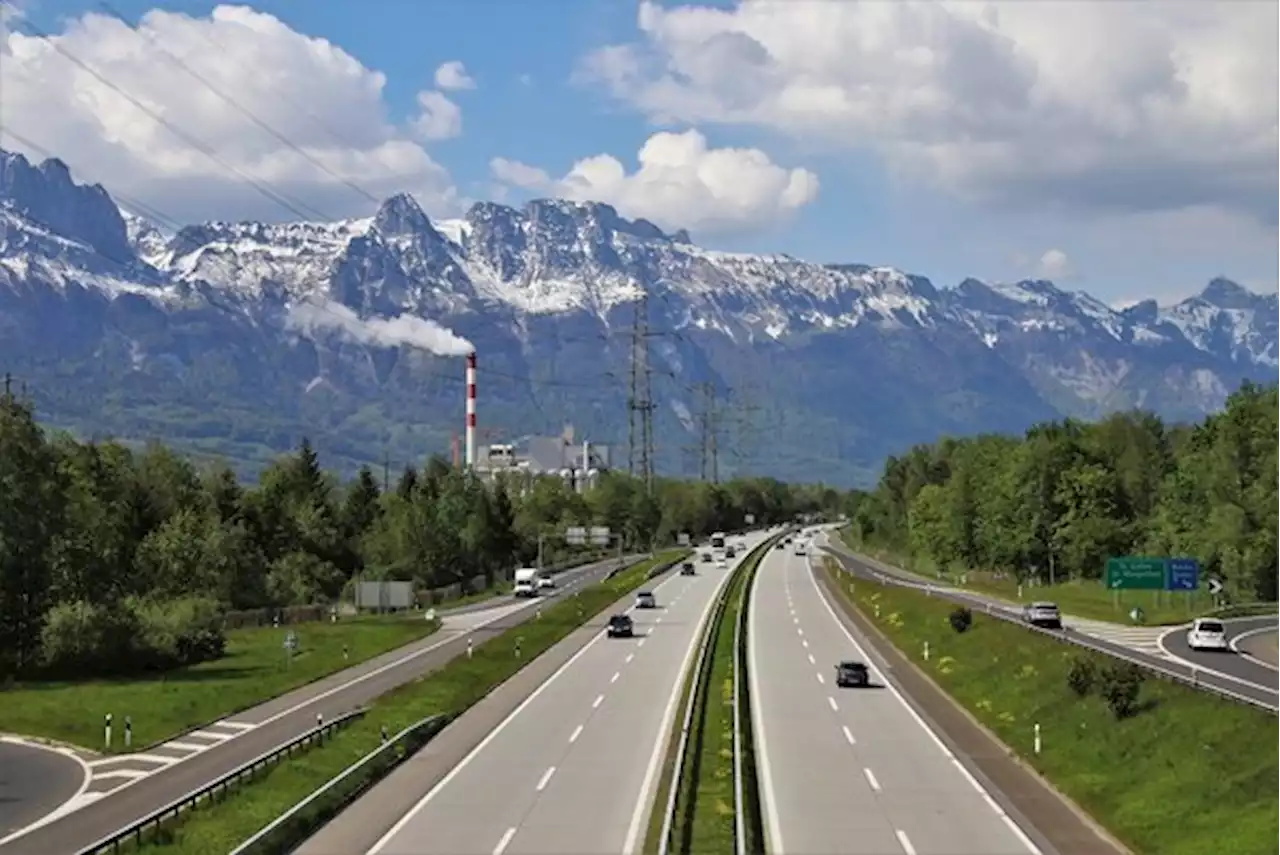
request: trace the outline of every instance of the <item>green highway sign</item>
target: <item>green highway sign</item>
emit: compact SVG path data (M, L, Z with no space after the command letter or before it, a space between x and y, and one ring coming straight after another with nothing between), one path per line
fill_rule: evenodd
M1105 584L1109 590L1161 590L1166 588L1167 561L1163 558L1139 557L1122 557L1109 559L1106 566Z

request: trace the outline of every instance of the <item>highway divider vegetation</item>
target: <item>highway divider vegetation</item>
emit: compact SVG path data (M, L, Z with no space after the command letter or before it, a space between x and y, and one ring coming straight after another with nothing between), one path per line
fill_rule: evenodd
M659 791L645 852L660 852L664 814L673 784L677 788L668 841L671 855L695 853L763 852L762 822L750 736L750 706L744 649L747 600L758 565L784 534L780 533L756 547L739 565L723 591L706 629L708 640L701 669L696 669L687 677L686 704L691 691L693 708L678 781L668 780L664 793ZM738 751L742 751L742 803L737 799L735 771ZM736 849L738 812L743 811L744 848ZM744 740L735 743L735 705ZM678 731L673 736L673 744L678 751ZM674 775L676 765L673 761L669 774Z
M1274 851L1279 829L1276 810L1277 726L1274 714L1167 681L1144 678L1139 670L1099 654L1087 653L994 617L971 612L967 623L955 620L955 604L913 589L853 579L825 561L823 572L846 606L854 608L908 658L1018 756L1139 855L1198 855L1209 852L1242 855ZM1039 754L1034 749L1036 724L1043 740Z
M658 554L572 596L560 597L542 607L541 615L474 646L472 657L459 657L432 674L388 692L370 705L369 713L323 745L263 771L261 777L229 792L224 799L197 807L146 840L140 851L182 855L206 855L211 852L230 852L382 744L383 730L392 735L435 714L455 719L530 662L646 582L656 566L669 568L686 556L689 550L673 549ZM390 772L396 762L375 763L333 792L333 801L317 800L297 822L289 823L290 839L273 836L269 852L290 852L351 800ZM396 752L392 759L408 757L408 750Z
M888 460L877 488L853 501L850 546L919 572L967 575L965 584L1013 599L1019 583L1038 582L1025 595L1057 601L1066 613L1120 621L1132 605L1141 605L1151 623L1187 621L1190 604L1167 594L1128 594L1117 610L1113 596L1099 585L1108 557L1131 554L1197 557L1204 572L1223 579L1228 597L1238 602L1277 601L1277 548L1278 390L1246 384L1228 399L1225 410L1194 426L1166 426L1155 416L1140 412L1115 414L1093 425L1070 420L1036 426L1020 438L991 435L963 439L947 438ZM1200 593L1197 611L1213 608L1208 594Z
M225 465L200 466L156 442L141 448L110 440L85 442L41 428L30 401L0 390L0 687L40 689L54 681L159 677L204 662L224 662L234 650L228 630L243 626L325 620L350 594L354 580L411 581L424 606L497 589L516 566L588 559L592 551L567 545L561 536L566 526L608 526L631 552L675 542L678 531L700 538L714 530L741 530L749 513L761 525L793 519L796 514L837 509L846 496L825 488L792 488L769 479L742 479L719 485L658 479L651 494L626 474L605 473L593 489L580 494L558 477L540 477L529 483L485 485L436 457L379 478L366 467L346 483L324 470L309 440L272 462L249 484ZM68 708L97 724L106 711L88 703ZM6 715L12 704L0 702L0 731L20 731ZM188 702L175 694L175 707Z

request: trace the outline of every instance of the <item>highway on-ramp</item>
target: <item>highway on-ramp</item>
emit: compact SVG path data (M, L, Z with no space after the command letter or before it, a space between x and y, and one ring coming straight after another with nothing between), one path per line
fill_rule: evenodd
M1213 651L1193 650L1188 646L1186 627L1173 627L1160 637L1160 646L1168 656L1202 669L1227 674L1245 683L1268 687L1274 694L1280 684L1280 674L1275 667L1250 656L1239 655L1237 639L1246 638L1269 631L1275 633L1277 625L1277 615L1257 617L1229 618L1221 620L1229 645L1237 641L1230 651L1217 652Z
M699 629L740 556L725 570L700 561L696 577L674 574L655 584L657 609L633 610L637 638L609 639L601 632L559 668L455 766L427 791L368 851L372 855L595 855L636 852L642 843L685 673L696 647ZM748 535L747 544L753 547L764 535Z
M984 855L1025 855L1042 851L940 741L917 714L872 666L873 688L840 690L835 684L835 663L850 658L872 664L822 595L805 558L786 550L769 550L749 593L748 660L754 741L766 836L770 855L891 855L949 855L968 852Z
M0 838L0 853L7 855L43 855L78 852L125 827L312 728L318 715L327 720L366 704L387 691L440 668L464 652L469 637L477 643L534 617L535 603L515 604L505 597L482 611L469 606L456 616L442 610L444 627L432 636L384 654L157 747L131 755L117 755L92 762L94 776L88 788L59 809L41 820L36 806L57 808L66 786L53 786L48 775L17 782L18 796L31 807L23 811L24 821L36 823ZM560 573L556 597L600 580L619 567L617 557Z
M1234 654L1198 654L1194 657L1171 655L1167 647L1160 655L1153 655L1133 647L1081 631L1071 631L1071 619L1066 617L1067 637L1076 644L1111 656L1135 662L1156 671L1273 711L1280 707L1280 693L1277 686L1277 673ZM814 543L835 559L844 572L883 583L929 590L933 595L1015 621L1018 608L997 598L936 583L901 570L876 563L854 554L828 531L815 536ZM1184 633L1172 627L1166 637L1172 645ZM1225 621L1229 627L1234 621Z
M37 744L0 740L0 839L46 816L74 797L83 785L88 769L68 751L59 750Z

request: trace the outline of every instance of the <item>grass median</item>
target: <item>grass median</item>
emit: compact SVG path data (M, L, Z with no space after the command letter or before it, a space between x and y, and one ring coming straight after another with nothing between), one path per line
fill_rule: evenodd
M709 670L702 672L699 685L693 686L691 673L685 695L686 703L690 691L698 692L681 779L673 784L679 787L672 831L672 851L679 853L732 853L735 845L734 718L734 659L739 656L737 629L756 570L773 545L772 538L755 549L735 573L724 593L724 606L714 614L715 622L706 630L713 634L708 656ZM645 852L659 852L665 805L669 795L675 757L673 748L666 784L659 793L646 841ZM751 839L760 822L749 804L747 852L762 851L760 839ZM739 673L742 692L747 692L745 669ZM750 758L744 758L744 773L751 767ZM742 725L749 728L749 716L743 714Z
M1133 713L1119 720L1095 691L1081 697L1069 686L1068 675L1078 661L1092 661L1099 670L1113 661L974 611L968 631L956 633L949 620L955 605L917 591L852 579L827 567L833 587L904 654L1011 749L1121 841L1142 855L1255 855L1275 851L1278 831L1276 800L1278 723L1275 715L1170 682L1146 678ZM1033 727L1041 725L1042 752L1033 754ZM929 644L930 659L924 660L924 644Z
M119 727L128 715L132 722L134 751L242 710L432 634L440 624L423 620L420 614L415 620L403 617L349 618L333 623L311 623L290 627L248 628L228 631L226 655L217 660L152 676L123 679L19 683L0 693L0 731L42 738L104 751L103 717L110 713ZM295 631L300 646L289 658L283 644L289 630ZM125 751L118 733L111 751Z
M224 800L197 808L141 847L144 852L163 852L167 855L204 855L229 852L380 744L382 727L392 734L433 714L459 715L544 652L645 582L656 567L677 562L688 550L670 550L543 608L540 617L506 631L476 646L472 657L456 659L439 670L379 697L363 719L339 732L331 741L267 770L258 779L231 791ZM517 640L520 646L521 657L514 656Z

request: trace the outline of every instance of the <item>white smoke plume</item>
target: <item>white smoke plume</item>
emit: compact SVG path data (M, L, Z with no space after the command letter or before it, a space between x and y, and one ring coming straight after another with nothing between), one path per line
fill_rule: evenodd
M441 356L462 356L474 351L472 344L449 330L433 322L411 315L403 314L390 318L375 318L363 319L345 305L331 301L306 301L291 305L286 320L287 326L305 334L313 335L322 330L334 331L351 341L362 344L389 347L407 346L428 351Z

